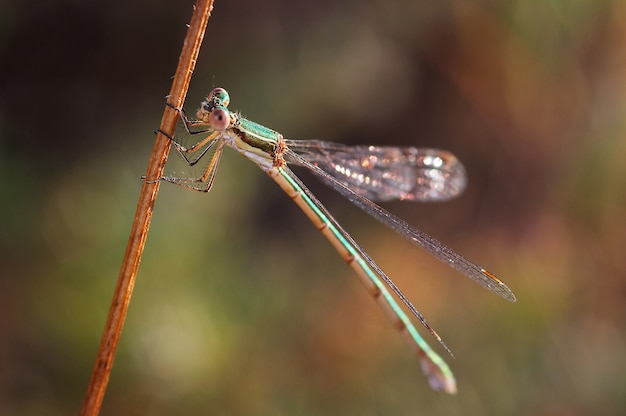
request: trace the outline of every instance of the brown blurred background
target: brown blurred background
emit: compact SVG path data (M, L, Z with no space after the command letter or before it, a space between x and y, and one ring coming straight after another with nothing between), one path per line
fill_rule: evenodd
M347 266L289 199L257 167L230 151L225 154L211 194L201 194L164 184L160 193L142 265L102 411L103 415L221 414L226 415L555 415L624 414L626 410L626 255L626 99L626 4L620 0L531 2L386 0L337 1L217 0L185 108L192 112L214 86L229 89L232 108L290 138L317 138L349 144L391 144L437 147L452 151L464 162L471 182L465 194L455 201L437 204L387 203L385 207L499 275L516 293L519 302L510 305L420 251L305 174L301 177L434 325L457 357L447 358L460 383L457 397L438 395L429 390L416 359ZM0 415L62 415L79 413L103 328L145 170L191 12L192 2L130 0L106 4L88 1L24 2L5 0L0 17Z

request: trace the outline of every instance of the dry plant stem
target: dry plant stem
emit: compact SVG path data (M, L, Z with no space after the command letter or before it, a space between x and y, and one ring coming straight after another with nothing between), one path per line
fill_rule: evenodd
M99 414L120 336L128 308L147 235L160 182L158 180L162 175L170 148L170 140L159 132L150 158L129 239L100 346L81 413L82 416L94 416ZM179 108L183 105L213 5L213 0L197 0L185 40L169 97L169 103ZM160 126L161 130L173 136L179 112L166 105Z

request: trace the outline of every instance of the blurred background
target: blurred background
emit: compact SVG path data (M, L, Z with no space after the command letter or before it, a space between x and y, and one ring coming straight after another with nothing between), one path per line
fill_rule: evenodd
M614 415L626 413L626 255L626 74L626 3L618 0L529 2L525 1L320 0L217 0L185 107L191 115L211 88L222 86L230 91L232 109L291 138L332 140L343 143L437 147L454 152L467 167L470 187L458 200L440 204L386 203L384 207L500 276L518 296L518 303L505 302L404 241L307 174L300 176L432 323L456 356L449 358L430 336L424 337L447 359L458 380L459 394L451 397L430 391L417 360L350 269L282 191L252 163L226 150L212 191L205 195L163 183L103 408L102 415L222 414L227 415L409 415ZM0 22L0 415L78 415L87 387L126 244L144 174L192 10L192 2L126 0L123 4L82 1L28 2L3 1Z

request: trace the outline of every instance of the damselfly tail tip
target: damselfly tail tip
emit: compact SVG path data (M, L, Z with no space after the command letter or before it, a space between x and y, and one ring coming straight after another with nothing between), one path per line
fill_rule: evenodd
M457 394L457 388L456 381L453 374L445 367L448 371L444 371L441 367L436 365L432 361L424 360L421 363L422 369L427 378L429 385L434 391L447 393L448 394Z

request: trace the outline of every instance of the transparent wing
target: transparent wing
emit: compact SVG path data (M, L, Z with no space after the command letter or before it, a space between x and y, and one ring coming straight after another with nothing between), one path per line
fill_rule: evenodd
M285 156L287 162L306 167L325 183L338 192L364 211L414 244L420 247L438 259L487 289L497 294L506 300L514 302L516 297L508 287L493 274L467 259L434 238L412 226L351 189L344 182L325 172L317 165L306 160L301 156L292 151L288 150Z
M454 155L446 151L426 148L373 146L349 146L317 140L286 140L287 147L352 189L360 195L375 201L386 201L396 199L412 201L444 201L455 197L463 191L467 183L467 179L464 167Z

